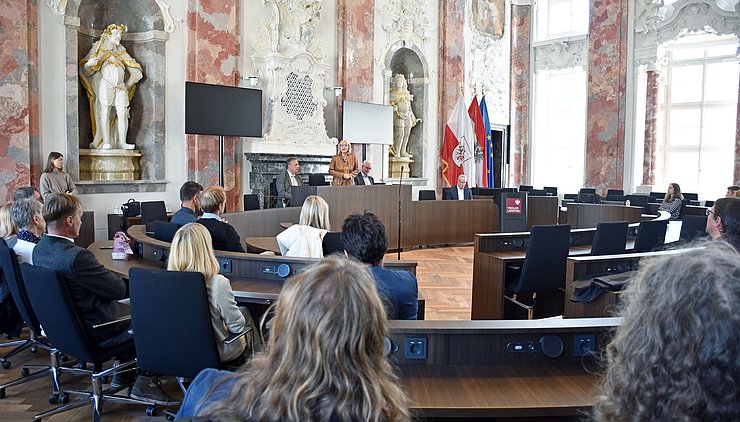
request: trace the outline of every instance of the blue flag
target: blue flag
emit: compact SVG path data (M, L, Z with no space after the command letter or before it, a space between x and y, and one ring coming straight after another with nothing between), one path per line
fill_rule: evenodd
M494 173L493 150L493 146L491 132L491 126L485 100L485 96L483 96L480 103L480 107L486 134L486 141L485 156L487 160L487 188L494 188Z

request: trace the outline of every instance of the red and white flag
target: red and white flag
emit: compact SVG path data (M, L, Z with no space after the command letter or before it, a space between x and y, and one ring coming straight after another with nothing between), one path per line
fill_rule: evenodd
M486 131L480 107L477 100L477 96L474 96L468 109L468 113L473 123L474 130L478 146L475 150L476 174L475 179L478 187L487 187L487 161L485 156L486 144Z
M442 176L448 186L453 186L457 183L457 179L460 174L466 174L469 187L476 187L475 152L477 144L478 145L472 122L467 112L462 96L460 96L448 120L445 131L442 152L441 151L442 167Z

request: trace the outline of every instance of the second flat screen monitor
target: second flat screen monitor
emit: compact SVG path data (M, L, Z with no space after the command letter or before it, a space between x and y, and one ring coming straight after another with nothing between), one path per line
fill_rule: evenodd
M245 137L262 137L262 91L253 89L191 82L186 82L185 91L185 101L186 105L185 120L187 134L234 136Z

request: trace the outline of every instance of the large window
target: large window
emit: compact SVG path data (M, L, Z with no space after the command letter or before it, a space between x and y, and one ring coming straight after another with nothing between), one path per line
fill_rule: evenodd
M588 26L589 4L588 0L541 0L536 3L537 10L536 19L536 31L535 36L537 41L566 37L585 34L588 32Z
M736 56L737 38L733 36L697 35L685 37L668 47L667 82L665 115L666 119L663 185L672 182L678 182L684 192L698 192L703 199L712 199L723 196L726 186L733 184L734 157L739 71L738 60Z

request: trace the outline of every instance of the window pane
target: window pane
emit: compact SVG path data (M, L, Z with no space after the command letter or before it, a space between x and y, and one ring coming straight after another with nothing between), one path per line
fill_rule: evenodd
M698 152L674 151L668 151L666 158L666 172L664 182L665 185L675 182L681 186L682 191L689 192L696 192L698 187L699 155Z
M733 177L733 160L727 158L735 155L721 152L714 153L702 151L701 163L701 167L699 175L699 192L706 192L712 194L705 199L713 200L720 196L724 196L725 187L731 185Z
M676 109L670 111L669 136L669 144L672 146L699 146L700 136L701 109Z
M733 101L737 99L737 93L738 81L740 73L740 67L737 63L729 62L723 63L711 63L707 65L707 78L705 92L705 101Z
M684 48L676 49L672 51L672 59L674 62L677 61L693 59L700 59L704 58L704 53L705 49L702 47L698 48Z
M548 35L567 33L571 31L571 6L570 2L555 1L551 1L549 5L548 28Z
M708 48L708 57L723 57L728 56L733 57L736 55L736 51L737 47L736 43L727 44L711 47Z
M692 102L697 102L701 101L703 70L703 66L699 65L697 66L681 66L673 67L671 77L671 103Z
M704 112L703 134L702 143L702 147L714 147L723 146L727 147L734 144L736 126L737 110L735 107L725 107L713 108L706 108Z

